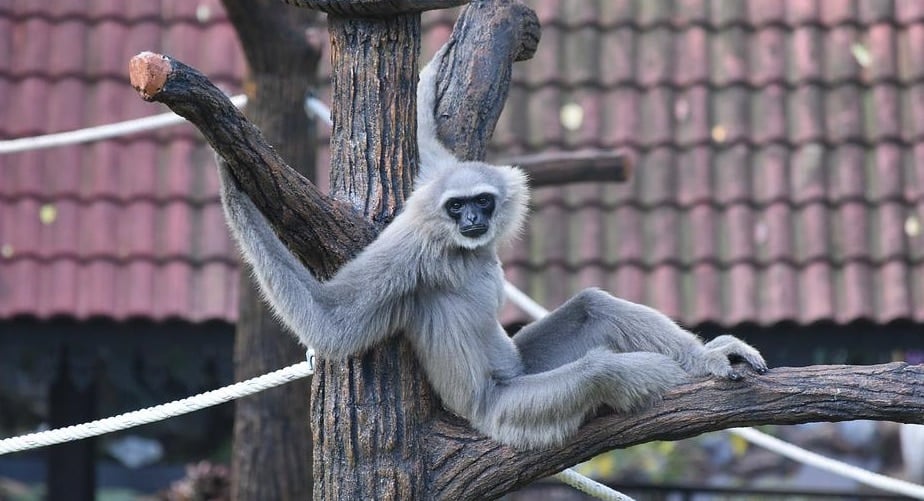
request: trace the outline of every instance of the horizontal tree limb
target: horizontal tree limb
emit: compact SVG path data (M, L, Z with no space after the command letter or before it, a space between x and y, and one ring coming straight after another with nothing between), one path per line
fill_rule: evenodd
M784 425L823 421L828 422L860 419L883 420L907 423L924 423L924 365L890 364L868 366L815 366L792 368L774 368L762 376L751 372L741 381L710 379L683 385L668 393L661 402L641 412L630 415L609 414L593 419L582 428L571 442L562 448L538 451L516 451L484 437L474 438L466 424L456 419L446 419L434 423L429 448L434 471L436 497L442 499L471 499L494 498L606 451L656 440L677 440L732 427L774 424Z
M583 182L625 182L631 177L633 165L627 153L617 151L583 150L581 151L572 151L544 153L506 158L499 163L518 166L527 172L532 187L553 186Z

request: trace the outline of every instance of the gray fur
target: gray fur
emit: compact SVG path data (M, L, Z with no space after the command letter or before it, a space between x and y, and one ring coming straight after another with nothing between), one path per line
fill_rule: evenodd
M457 160L437 141L432 113L435 101L435 69L432 63L422 72L419 90L419 136L422 164L417 188L406 202L405 208L378 238L327 282L319 283L280 242L261 213L239 188L223 163L219 162L223 202L229 225L267 300L284 323L322 357L338 360L363 351L393 333L403 332L414 348L428 378L446 408L468 419L475 428L503 443L526 449L559 445L576 431L589 413L604 405L623 412L641 407L694 374L738 378L728 359L737 356L762 372L767 367L757 350L728 335L705 344L654 309L615 298L597 288L583 291L547 317L528 326L511 339L498 322L497 313L504 301L503 275L496 251L499 244L517 233L523 219L528 196L525 175L518 168ZM489 232L476 239L463 237L442 206L448 197L473 195L492 192L497 202Z

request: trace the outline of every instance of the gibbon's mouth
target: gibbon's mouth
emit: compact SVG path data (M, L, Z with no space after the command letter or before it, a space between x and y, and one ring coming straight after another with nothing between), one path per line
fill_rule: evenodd
M485 234L488 230L488 226L483 224L477 224L475 225L468 226L460 229L460 233L464 236L470 238L477 238Z

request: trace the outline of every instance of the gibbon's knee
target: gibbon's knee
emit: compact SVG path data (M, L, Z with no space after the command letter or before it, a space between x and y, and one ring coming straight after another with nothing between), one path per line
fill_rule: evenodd
M608 299L613 299L607 292L595 287L590 287L582 290L576 294L568 301L571 305L579 308L589 313L604 305Z
M607 292L599 288L592 287L584 289L574 296L573 300L590 318L604 314L614 314L626 308L633 303L619 299Z
M610 294L597 287L591 287L583 289L573 297L577 300L584 302L593 302L600 299L602 297L607 298L611 298Z

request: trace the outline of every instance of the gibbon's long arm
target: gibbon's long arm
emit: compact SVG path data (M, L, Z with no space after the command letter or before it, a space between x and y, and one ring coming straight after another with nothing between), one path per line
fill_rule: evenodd
M370 271L390 268L400 274L400 264L391 267L387 261L378 261L374 266L368 261L386 257L389 252L377 252L374 244L341 269L329 282L321 283L291 254L274 233L266 219L245 193L240 190L236 181L224 161L217 159L221 188L221 198L227 221L246 261L250 265L264 296L286 326L295 333L304 344L312 347L324 358L339 359L363 351L400 328L399 308L393 298L402 297L401 283L380 280Z

